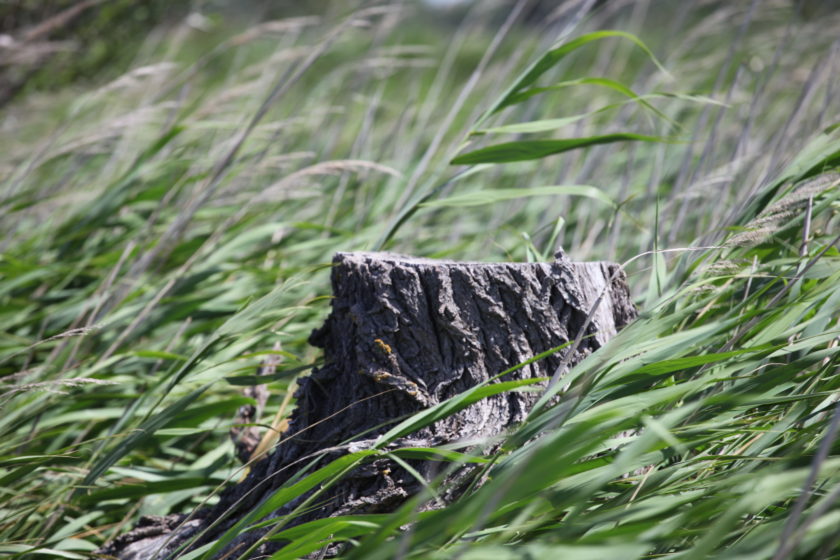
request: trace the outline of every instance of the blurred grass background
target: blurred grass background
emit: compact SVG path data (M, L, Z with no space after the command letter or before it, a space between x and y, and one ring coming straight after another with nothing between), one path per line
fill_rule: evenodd
M620 337L610 353L572 374L567 400L585 422L573 415L549 435L537 437L551 409L516 431L524 449L499 462L536 486L507 502L508 487L478 492L419 527L406 553L394 524L379 522L353 554L359 557L513 557L568 553L591 558L837 557L837 431L830 410L837 398L837 198L840 14L833 2L745 1L466 2L443 11L415 2L25 2L0 4L0 384L0 539L5 554L82 558L146 514L160 515L194 508L240 471L226 436L258 363L271 353L282 358L261 423L267 433L295 376L319 358L305 340L329 310L328 264L334 251L379 249L464 260L547 260L560 245L575 259L624 261L644 319ZM660 140L616 142L505 164L451 165L452 158L492 145L625 133ZM555 46L604 28L628 31L641 39L662 66L629 39L609 36L581 47L549 67L531 94L476 124L531 63ZM527 471L542 444L567 449L550 475ZM505 504L478 529L463 520L500 499ZM561 473L587 473L584 493L565 489ZM784 519L804 520L804 512L816 515L798 534ZM685 393L662 397L664 388L686 385ZM634 393L649 399L644 406L624 402Z

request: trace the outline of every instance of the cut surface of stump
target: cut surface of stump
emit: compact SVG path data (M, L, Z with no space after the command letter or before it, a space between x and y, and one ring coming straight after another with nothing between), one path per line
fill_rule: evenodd
M563 257L552 263L487 263L434 260L387 253L337 253L332 264L333 307L323 326L312 333L310 343L324 349L324 364L301 380L288 430L267 458L253 465L247 479L224 492L218 505L183 516L145 519L144 525L114 541L102 551L127 559L166 558L196 535L193 547L215 539L305 467L318 468L352 450L366 449L400 420L457 395L541 353L574 340L583 330L583 338L570 357L562 350L501 377L502 381L552 376L559 367L570 368L597 349L636 315L622 270L611 262L573 262ZM392 511L422 488L414 476L388 459L377 459L356 470L318 497L318 506L286 523L290 526L329 516ZM487 398L406 437L400 444L421 447L492 440L523 419L541 394L534 392L505 392ZM225 550L247 551L267 529L240 534ZM427 480L434 478L441 465L430 461L411 461L413 468ZM307 494L270 513L269 518L287 515L306 498ZM253 557L272 552L283 543L269 543L255 548ZM456 499L459 491L454 487L442 500Z

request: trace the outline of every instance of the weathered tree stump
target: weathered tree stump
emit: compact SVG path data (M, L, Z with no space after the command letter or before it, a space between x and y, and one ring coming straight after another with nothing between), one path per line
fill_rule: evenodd
M551 376L560 365L571 367L595 350L635 316L624 276L615 263L577 263L560 256L555 263L472 263L432 260L385 253L339 253L334 257L332 310L324 325L312 334L309 342L324 349L325 364L301 381L289 428L268 458L255 464L246 480L224 492L218 505L186 516L144 519L142 526L114 541L102 551L127 559L165 558L194 536L203 533L193 546L216 538L315 458L319 467L353 449L364 449L399 420L460 393L532 357L574 339L583 327L585 336L571 357L560 352L506 375L504 380ZM392 511L421 488L419 482L401 467L382 459L358 469L319 498L317 508L295 518L288 526L328 516ZM488 439L523 419L539 395L533 392L507 392L486 399L409 436L413 446ZM258 530L242 534L226 549L246 550L263 534ZM437 463L417 461L412 466L428 480L436 475ZM273 512L269 517L279 517L292 512L302 497ZM256 555L269 553L283 543L261 546ZM456 486L443 499L458 497Z

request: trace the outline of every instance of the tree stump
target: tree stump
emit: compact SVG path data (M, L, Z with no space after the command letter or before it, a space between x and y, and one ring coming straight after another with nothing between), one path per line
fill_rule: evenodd
M504 380L551 376L559 366L570 368L602 345L636 315L622 270L615 263L570 261L560 254L554 263L488 263L441 261L384 253L337 253L331 275L333 293L332 310L322 327L311 334L310 343L324 349L324 365L302 380L296 394L297 404L286 432L269 457L253 465L248 478L224 491L217 505L191 514L144 519L139 527L110 543L102 552L128 560L167 558L180 546L201 533L193 547L215 539L312 460L317 468L353 449L365 449L396 422L473 387L535 355L575 339L583 328L585 336L570 357L561 351L504 376ZM420 490L420 483L402 467L383 458L357 469L318 498L318 507L288 522L288 526L330 516L391 511ZM408 437L413 447L485 440L522 421L540 394L533 392L507 392L487 398ZM265 529L240 534L225 550L245 551L264 533ZM417 460L411 464L427 481L435 476L438 463ZM303 497L272 511L271 518L289 514ZM254 556L271 553L283 543L262 544ZM444 502L458 497L458 485L451 485Z

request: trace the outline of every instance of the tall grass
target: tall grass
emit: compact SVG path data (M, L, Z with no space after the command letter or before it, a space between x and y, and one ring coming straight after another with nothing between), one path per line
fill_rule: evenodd
M99 87L29 95L2 113L0 257L0 408L0 552L17 556L82 558L147 514L164 515L212 502L223 484L242 477L227 436L255 371L268 354L282 361L268 380L272 396L260 422L266 434L281 423L283 397L318 356L305 340L329 308L326 264L335 250L379 249L468 260L545 260L561 244L573 258L624 261L643 316L551 389L557 405L537 407L487 466L487 482L448 508L418 513L428 496L417 496L394 514L325 520L297 528L276 523L272 538L292 541L276 558L295 558L340 541L348 558L489 558L838 558L838 549L838 285L837 217L840 156L836 14L809 20L782 1L683 4L641 1L610 3L586 18L567 7L539 25L520 25L522 2L499 18L489 3L476 3L452 29L423 23L407 4L384 4L323 18L300 18L202 31L185 24L151 32L130 72ZM644 40L644 49L627 37L585 34L604 29L628 30ZM331 466L324 476L341 473L370 452ZM456 464L465 457L441 452Z

